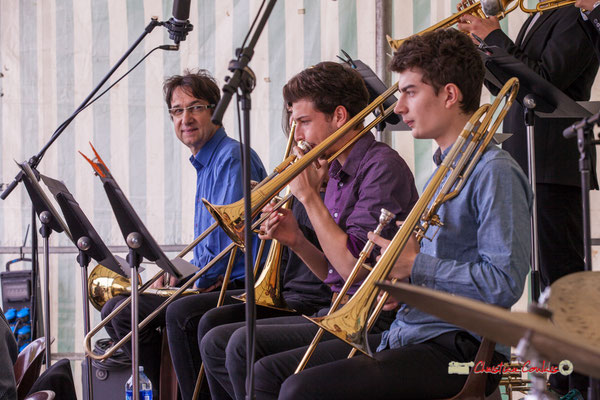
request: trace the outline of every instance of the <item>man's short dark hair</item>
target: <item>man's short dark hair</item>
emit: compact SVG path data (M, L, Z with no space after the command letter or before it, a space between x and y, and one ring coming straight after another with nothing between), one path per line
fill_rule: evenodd
M311 101L317 110L327 115L332 115L338 105L344 106L348 112L350 117L354 116L368 105L369 95L363 80L359 73L348 66L334 62L322 62L300 72L289 80L283 89L283 95L285 102L289 105L301 100Z
M215 80L207 70L201 69L196 70L185 70L182 75L175 75L167 78L163 84L164 97L168 108L171 108L172 97L175 89L181 87L187 93L198 99L204 100L211 104L217 104L220 99L220 90Z
M406 40L395 53L390 64L390 69L395 72L401 72L417 68L423 75L423 81L433 87L437 96L442 87L450 83L456 84L464 96L460 106L461 110L466 113L471 113L477 110L479 106L484 76L484 67L478 50L467 35L454 29L450 28L427 33L420 36L413 36Z

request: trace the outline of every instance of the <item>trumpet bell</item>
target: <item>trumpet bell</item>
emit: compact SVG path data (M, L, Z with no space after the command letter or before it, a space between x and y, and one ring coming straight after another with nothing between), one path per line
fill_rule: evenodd
M129 295L131 291L131 284L129 279L118 274L99 263L91 272L88 278L88 294L91 304L100 312L105 303L114 297L121 295Z
M516 9L519 4L522 0L517 1L511 5L516 0L482 0L481 2L472 0L463 1L462 9L456 13L432 26L412 36L422 35L429 32L451 27L458 23L463 16L469 14L481 18L485 18L488 16L495 16L501 19L508 13ZM388 34L387 41L391 48L395 51L399 48L406 39L393 39Z

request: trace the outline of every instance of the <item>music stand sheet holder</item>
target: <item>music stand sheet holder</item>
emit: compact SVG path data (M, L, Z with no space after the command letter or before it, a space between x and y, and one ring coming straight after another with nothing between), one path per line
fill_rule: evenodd
M504 49L494 46L486 46L482 56L486 69L485 79L489 82L498 90L502 87L504 82L513 77L517 77L521 85L516 99L523 105L526 95L534 95L536 104L534 112L540 118L584 118L592 115L589 111L539 75L522 62L507 53Z
M38 178L30 166L27 162L17 163L23 172L23 182L30 198L34 209L42 224L40 231L43 237L45 278L44 287L44 305L43 309L44 325L44 334L46 343L50 344L52 342L50 332L50 309L49 278L50 271L49 258L49 237L52 231L63 232L71 239L71 235L69 229L39 183ZM51 346L47 345L45 350L46 364L46 368L49 368L51 364Z
M81 250L94 260L118 274L129 278L130 269L123 267L128 265L126 260L121 257L112 254L91 223L73 196L62 182L46 176L41 175L41 179L54 196L63 213L65 219L71 233L73 243ZM87 237L89 241L89 247L85 250L80 248L78 242L82 237Z
M540 295L539 272L539 257L537 219L537 201L534 123L536 114L539 118L551 118L555 119L572 118L583 118L590 115L590 112L539 75L525 64L508 53L502 48L495 46L486 46L483 42L480 48L482 58L486 68L486 74L485 78L497 92L509 78L515 77L519 78L520 86L517 96L517 100L525 109L525 123L527 131L528 163L529 182L533 193L533 203L531 221L531 244L532 248L531 273L532 297L536 298Z
M79 251L77 260L81 268L82 295L83 301L84 333L86 337L90 330L89 298L87 289L88 273L88 266L91 258L119 275L129 277L129 269L121 267L129 264L125 260L112 254L107 247L73 196L62 182L40 174L41 179L53 195L61 209L71 233L71 239ZM93 383L90 359L86 357L87 361L85 374L88 382L88 399L93 399Z
M133 389L134 396L139 393L139 359L138 340L139 336L138 327L138 283L137 270L142 258L153 261L164 271L180 279L196 271L196 267L179 258L177 267L169 260L143 223L128 200L105 164L92 146L96 156L93 161L84 156L94 169L100 178L112 209L123 236L129 248L129 253L127 258L131 271L131 321L132 335L131 342ZM183 267L188 270L179 272Z

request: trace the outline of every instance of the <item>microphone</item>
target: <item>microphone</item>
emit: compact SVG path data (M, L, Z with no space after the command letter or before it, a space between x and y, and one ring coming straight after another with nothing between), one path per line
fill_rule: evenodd
M184 41L188 33L193 30L193 25L189 23L190 5L191 0L174 0L172 14L174 16L164 23L169 33L169 37L178 45L180 41Z
M159 49L169 51L178 51L179 49L179 44L175 44L177 45L162 45L158 47Z
M504 9L502 5L499 0L481 0L482 9L484 13L488 16L495 16L504 11Z

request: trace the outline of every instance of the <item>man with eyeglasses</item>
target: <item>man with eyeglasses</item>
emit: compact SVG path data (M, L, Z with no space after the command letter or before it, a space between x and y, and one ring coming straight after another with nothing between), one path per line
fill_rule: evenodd
M242 171L242 161L239 142L229 137L222 126L214 125L211 120L213 111L220 98L220 91L214 79L205 70L189 71L167 78L163 85L164 96L177 138L191 150L190 162L196 171L196 182L194 235L198 236L215 222L202 202L203 197L213 204L229 204L243 198ZM168 327L170 348L173 359L186 360L190 355L185 345L189 340L185 327L189 321L200 318L205 312L216 305L229 257L224 257L197 280L195 285L203 295L183 298L172 303L168 308L173 316L173 326ZM167 312L163 311L142 330L139 336L140 362L153 385L153 390L158 393L160 366L161 330L167 325L166 316ZM194 248L192 262L201 269L232 242L222 229L216 229ZM130 309L126 308L105 327L112 339L119 340L130 331ZM240 289L227 291L229 295L243 293L244 281L244 257L238 252L231 274L228 289ZM165 299L156 295L141 294L139 305L140 321L155 310ZM251 180L260 181L266 177L266 171L257 154L251 151ZM102 311L103 318L124 300L126 296L119 296L108 301ZM170 282L159 280L153 287L178 284L172 277ZM253 246L256 255L259 240L254 239ZM125 351L130 355L130 346L124 346ZM235 301L227 296L226 303Z

